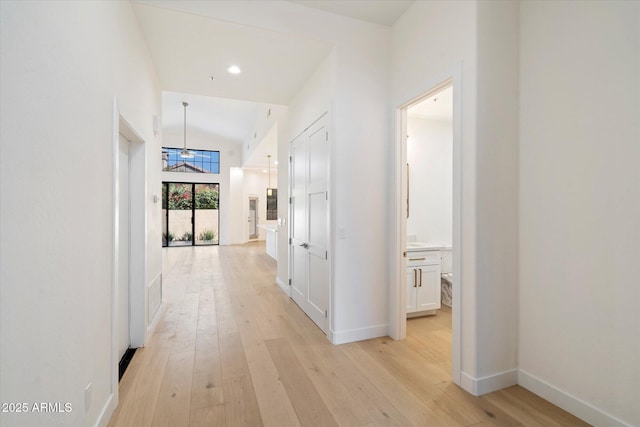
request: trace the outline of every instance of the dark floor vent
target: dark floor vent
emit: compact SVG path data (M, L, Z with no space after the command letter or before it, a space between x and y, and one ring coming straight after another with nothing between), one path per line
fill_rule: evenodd
M121 380L134 355L137 349L135 348L128 348L119 363L119 381Z

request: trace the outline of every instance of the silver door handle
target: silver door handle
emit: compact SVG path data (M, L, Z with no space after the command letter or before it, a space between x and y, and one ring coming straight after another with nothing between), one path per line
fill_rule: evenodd
M306 243L302 243L301 245L298 245L305 248L306 249L310 248L308 247L310 246Z

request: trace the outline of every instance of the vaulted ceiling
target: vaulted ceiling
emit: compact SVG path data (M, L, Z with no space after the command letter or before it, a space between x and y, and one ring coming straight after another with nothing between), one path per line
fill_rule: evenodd
M163 124L165 128L181 127L183 123L182 100L191 101L188 111L189 125L241 143L253 130L249 117L259 103L287 105L317 67L332 49L332 45L323 41L215 19L187 8L188 2L154 1L137 0L132 3L153 60L162 90L167 92L163 97ZM294 0L290 3L324 10L319 15L330 12L383 25L391 25L415 1L411 0L365 0L315 1ZM230 65L240 66L242 73L235 75L226 72ZM197 6L215 7L215 2Z

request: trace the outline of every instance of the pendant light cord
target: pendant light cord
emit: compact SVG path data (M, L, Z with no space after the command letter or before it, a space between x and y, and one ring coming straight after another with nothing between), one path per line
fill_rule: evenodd
M185 153L187 152L186 139L186 108L188 105L188 103L184 102L183 101L184 111L184 134L183 132L184 137L183 141L184 141L183 153Z
M269 169L268 174L268 189L271 189L270 184L270 161L271 155L266 156L268 157L268 165Z

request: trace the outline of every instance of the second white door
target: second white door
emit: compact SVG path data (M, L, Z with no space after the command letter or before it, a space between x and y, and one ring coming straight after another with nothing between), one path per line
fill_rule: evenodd
M328 329L329 277L328 248L329 244L328 219L328 194L329 138L324 115L291 143L290 152L291 161L290 180L290 259L291 295L294 300L313 321L326 333Z

